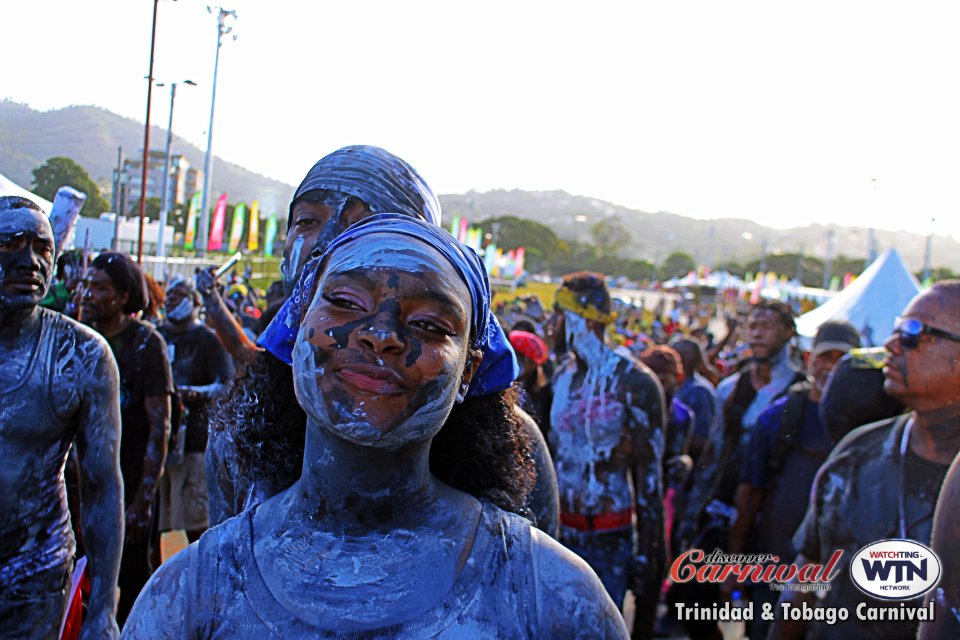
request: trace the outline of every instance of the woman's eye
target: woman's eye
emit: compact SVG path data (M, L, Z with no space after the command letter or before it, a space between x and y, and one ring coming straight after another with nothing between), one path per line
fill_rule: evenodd
M322 297L328 302L334 306L341 308L357 310L363 310L363 307L355 300L340 295L330 294L326 294Z
M427 319L415 319L410 322L410 325L416 328L435 333L441 334L450 337L456 336L455 332L452 331L434 321Z
M317 223L318 220L311 218L303 218L297 220L295 224L299 227L304 226L310 226Z

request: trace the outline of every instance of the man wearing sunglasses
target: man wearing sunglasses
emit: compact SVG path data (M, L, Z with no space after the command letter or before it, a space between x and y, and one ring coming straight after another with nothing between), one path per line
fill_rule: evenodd
M844 437L818 472L805 518L793 540L799 552L796 564L825 561L836 550L844 550L839 572L831 582L831 588L818 594L785 591L781 601L798 606L804 601L811 607L845 607L852 613L861 601L871 606L890 606L861 593L850 579L848 562L855 552L868 543L889 538L904 538L930 544L934 508L949 464L960 450L960 281L944 281L915 297L902 313L885 345L889 355L884 371L886 392L908 406L910 413L859 428ZM813 622L807 631L797 622L777 621L769 637L773 638L836 638L913 638L917 630L917 621L863 621L851 614L848 620L831 625Z

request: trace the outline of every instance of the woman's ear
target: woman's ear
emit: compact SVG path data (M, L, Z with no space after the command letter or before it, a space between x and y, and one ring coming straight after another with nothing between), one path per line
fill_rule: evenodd
M483 353L479 350L471 350L468 354L460 386L457 393L456 400L458 404L464 401L468 392L470 383L478 370L483 358Z

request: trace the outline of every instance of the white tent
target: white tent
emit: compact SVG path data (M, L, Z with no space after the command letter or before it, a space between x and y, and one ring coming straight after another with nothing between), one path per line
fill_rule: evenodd
M18 196L27 198L38 204L45 213L49 215L52 206L51 202L37 196L8 179L5 175L0 174L0 196Z
M895 320L911 299L921 291L918 281L909 271L895 249L889 249L879 257L850 285L827 302L803 315L796 321L802 347L808 350L820 324L829 320L846 320L860 331L865 346L880 345L892 332Z

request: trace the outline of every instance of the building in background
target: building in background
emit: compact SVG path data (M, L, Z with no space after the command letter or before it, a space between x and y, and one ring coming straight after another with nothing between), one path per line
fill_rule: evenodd
M185 204L194 193L202 189L203 179L203 170L191 167L190 162L181 154L171 154L168 201L171 210L175 206ZM141 187L142 153L135 158L124 158L121 179L123 197L122 212L127 215L137 215L139 211L139 204ZM146 188L146 197L163 200L161 196L164 173L165 152L161 150L151 150L149 155Z

